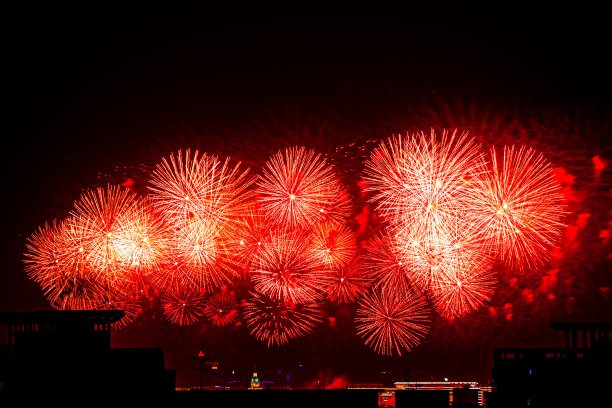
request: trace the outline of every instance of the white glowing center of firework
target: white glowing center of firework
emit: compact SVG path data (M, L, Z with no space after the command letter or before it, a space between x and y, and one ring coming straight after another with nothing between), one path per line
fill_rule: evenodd
M343 277L339 280L342 282L344 282L344 278Z
M257 242L257 245L261 245L261 242Z
M184 200L185 198L185 201L190 201L190 197L189 196L185 196Z
M402 263L401 260L400 262L399 260L398 265L400 265L401 267Z
M462 285L463 284L459 281L457 281L457 286L461 287Z
M199 245L195 245L194 248L194 250L199 250L200 248L200 246Z
M325 211L325 210L321 208L320 211L322 213L326 212Z
M107 237L110 237L108 238L112 237L112 233L108 232L110 233L107 233Z
M244 245L244 240L240 240L240 245Z
M296 197L295 194L292 194L288 197L290 197L290 200L295 200Z
M459 243L455 243L454 245L454 249L455 248L457 249L461 247L461 244Z
M187 305L184 303L182 303L183 308L185 306Z
M59 262L58 259L55 259L55 263L58 263Z
M83 252L84 251L83 247L79 247L79 252Z
M178 262L175 262L174 265L177 266L178 264Z
M441 180L437 180L435 184L436 186L436 187L440 188L442 185L442 184Z
M146 244L148 242L148 238L146 237L144 237L143 240Z
M325 252L330 253L330 249L329 248L325 250L327 251Z
M222 313L224 311L222 309L218 309L218 313Z

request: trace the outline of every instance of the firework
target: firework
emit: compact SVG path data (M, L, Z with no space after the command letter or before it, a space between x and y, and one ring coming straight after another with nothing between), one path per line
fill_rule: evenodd
M244 317L252 335L258 340L266 343L269 347L275 345L280 346L285 344L289 341L303 336L313 331L317 324L322 321L322 314L319 304L299 304L289 301L281 301L256 293L252 293L252 297L246 304L244 311Z
M436 284L431 297L435 309L439 314L448 319L460 317L477 309L485 305L490 300L495 288L495 279L489 268L481 263L465 264L462 268L455 268L444 272L437 277Z
M180 226L186 223L191 223L201 221L218 225L222 228L229 224L247 208L250 199L249 186L253 183L253 179L248 177L248 170L242 170L239 163L231 168L228 158L223 162L216 157L205 154L200 156L197 150L192 154L188 148L185 152L179 150L176 155L171 154L169 160L165 158L156 167L150 182L151 198L154 205L170 223Z
M164 256L164 267L155 273L152 280L157 287L165 291L179 292L203 289L212 291L221 286L229 283L234 275L233 265L229 260L228 249L220 235L218 225L208 222L200 221L186 224L181 228L174 230L170 237L170 242Z
M206 298L201 292L187 292L183 293L165 293L162 297L162 303L164 314L169 321L175 324L182 325L190 325L197 322L200 318L204 316L204 310L206 303Z
M382 143L372 154L366 165L366 174L365 181L368 186L368 191L375 191L372 199L378 212L395 224L394 228L411 229L417 224L420 230L431 235L436 235L447 228L451 228L469 212L473 204L468 200L469 192L476 185L471 181L476 175L474 164L480 148L465 132L457 136L457 131L450 133L446 130L438 137L433 130L429 137L422 133L403 138L398 136Z
M230 235L231 242L236 250L236 257L237 261L245 271L249 269L253 261L256 257L263 243L269 241L269 236L274 227L267 220L264 214L257 207L253 206L245 215L239 218L236 231Z
M356 301L362 292L366 290L369 284L369 280L364 276L362 259L356 256L353 260L330 272L330 279L332 283L328 286L327 297L330 301L337 303L347 303Z
M308 150L304 147L293 147L277 153L267 162L262 175L258 182L257 194L263 210L274 223L290 228L299 227L309 227L326 219L337 212L343 200L337 196L342 191L330 165L312 150Z
M309 236L302 232L287 232L280 230L276 230L269 236L269 241L263 244L254 261L251 272L251 278L254 284L255 290L274 299L291 301L301 303L310 303L321 297L324 289L329 283L329 277L326 269L320 264L310 248Z
M76 203L69 219L70 227L78 237L88 266L92 276L103 285L116 288L121 286L125 286L127 282L131 282L130 269L124 264L125 260L115 244L115 238L131 226L126 224L138 217L138 197L129 191L118 186L109 186L105 188L101 188L86 191Z
M399 294L393 291L387 292L377 290L366 295L360 303L355 319L358 333L364 340L366 344L380 354L391 355L395 351L401 356L401 350L410 351L416 346L429 330L429 319L424 303L417 297L410 293Z
M355 256L356 250L356 243L354 234L346 224L332 223L323 223L315 226L312 232L312 243L311 248L315 257L327 268L336 269L340 268L347 264Z
M91 281L86 265L83 252L83 248L76 239L71 239L71 232L75 231L67 227L67 223L54 220L52 224L46 223L28 238L26 243L27 251L25 255L25 270L29 277L41 286L45 295L53 307L61 309L90 309L95 302L97 285Z
M206 304L203 310L204 315L214 324L218 326L225 326L231 324L236 320L238 312L237 307L238 307L238 303L234 297L226 291L222 291L212 295L207 299Z
M403 293L410 290L413 285L408 268L409 266L401 251L398 250L398 246L394 239L388 233L383 233L374 236L369 240L366 254L364 258L364 275L371 281L373 285Z
M503 156L499 163L495 148L491 150L491 163L490 167L482 160L479 180L482 186L473 192L479 205L471 218L481 227L503 261L507 264L521 269L538 267L549 259L551 250L561 237L564 226L562 222L565 215L565 204L561 194L559 184L554 180L551 167L541 154L529 148L512 146L503 148Z

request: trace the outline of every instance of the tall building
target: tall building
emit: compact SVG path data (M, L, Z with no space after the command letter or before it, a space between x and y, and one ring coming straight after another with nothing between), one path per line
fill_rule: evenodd
M166 369L162 348L111 348L111 325L123 317L123 311L110 310L66 311L47 311L0 313L0 325L7 326L7 340L0 348L0 393L30 393L34 390L38 392L101 392L105 393L143 391L150 393L174 391L175 383L175 371Z
M494 348L493 391L487 402L487 407L580 407L603 406L611 404L606 387L609 386L609 369L612 362L612 343L610 335L612 328L612 322L593 322L589 323L553 322L550 327L556 330L563 331L565 336L565 348ZM601 405L594 405L598 400L607 401Z

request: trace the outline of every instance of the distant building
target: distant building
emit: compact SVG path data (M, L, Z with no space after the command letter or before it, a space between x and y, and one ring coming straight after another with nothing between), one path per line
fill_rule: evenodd
M606 406L611 403L608 396L610 363L612 363L612 344L610 336L612 322L577 323L563 322L552 322L549 327L565 332L565 348L494 348L493 390L487 402L487 407L579 407ZM593 405L599 400L608 402Z
M110 393L139 391L154 392L175 391L175 371L166 369L162 348L110 348L110 325L122 318L123 311L110 310L106 311L91 310L87 311L48 311L0 313L0 325L8 326L8 341L0 347L0 393L6 393L71 391L75 393L85 391Z
M409 382L396 382L395 385L396 390L427 391L444 391L448 393L449 405L456 406L483 406L483 392L478 382L468 381L411 381Z

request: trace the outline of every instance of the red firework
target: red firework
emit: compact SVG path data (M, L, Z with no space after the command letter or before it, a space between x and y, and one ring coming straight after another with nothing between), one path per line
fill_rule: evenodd
M358 334L363 338L366 344L380 354L387 355L392 355L395 350L401 357L402 350L410 351L419 344L421 339L425 336L429 329L429 319L425 304L422 300L410 292L400 294L393 291L385 292L377 290L366 295L360 303L355 320Z
M336 269L343 267L354 258L356 251L356 242L355 235L346 224L334 223L323 223L315 226L312 231L312 250L315 257L327 268Z
M234 275L233 264L230 260L228 248L223 240L219 235L221 232L216 224L202 220L197 222L188 223L172 232L169 245L165 254L165 266L152 277L154 284L163 291L181 292L198 290L202 288L212 291L221 286L229 283Z
M155 169L151 181L151 198L154 204L171 224L181 226L186 223L202 221L209 223L218 224L222 228L229 224L247 208L251 195L248 187L253 183L253 179L248 176L248 170L242 170L239 163L231 168L228 158L222 162L217 157L204 154L200 156L197 150L192 154L188 148L184 153L179 150L175 157L172 153L168 161L165 157Z
M203 310L204 315L214 324L218 326L225 326L233 323L237 319L238 311L238 303L234 297L226 291L222 291L212 295L207 299L206 304Z
M314 150L308 150L304 147L293 147L277 153L267 162L262 175L257 184L257 195L263 210L275 224L291 228L297 227L306 228L323 221L337 212L342 201L339 195L342 191L331 166L319 154L315 154Z
M164 314L169 321L175 324L182 325L190 325L197 322L201 318L204 316L204 309L206 305L206 296L199 292L187 292L183 293L165 293L162 297L162 303Z
M457 136L456 130L451 133L445 131L438 137L433 130L428 138L423 132L405 138L398 136L389 140L388 144L383 142L372 154L366 165L366 174L365 181L369 191L375 191L372 199L377 205L376 209L393 223L396 228L410 228L414 225L420 225L421 230L434 235L449 224L453 225L469 211L472 205L467 199L469 190L475 187L471 181L476 175L474 164L479 152L479 147L465 132Z
M369 280L364 276L363 269L363 264L360 258L356 257L353 260L330 272L331 285L328 288L328 293L327 298L331 301L337 303L347 303L356 301L361 294L368 288Z
M251 299L246 304L243 314L252 335L258 340L266 343L268 347L275 345L281 346L289 341L303 336L313 331L316 326L323 320L321 310L319 305L315 303L297 304L290 301L280 301L254 292Z
M97 302L97 293L99 289L91 277L85 261L83 249L73 232L66 222L58 222L54 220L52 224L46 223L27 239L25 258L25 270L29 277L41 286L44 294L54 308L63 309L92 309Z
M236 250L237 260L245 272L249 270L253 261L257 255L263 243L269 241L269 236L274 227L266 219L263 213L258 208L254 207L248 211L245 216L239 218L235 233L231 234L230 238Z
M463 316L483 306L490 300L495 288L495 277L487 266L477 262L472 264L465 264L460 268L455 268L439 275L436 282L436 286L433 289L431 298L435 309L439 314L448 319Z
M525 147L506 146L503 150L503 156L499 163L495 148L491 150L491 166L482 161L479 180L482 186L474 192L479 205L471 217L483 230L504 263L521 269L538 267L548 260L552 249L558 242L565 227L563 220L566 215L566 207L559 184L554 180L551 166L544 158L542 154Z
M388 291L394 290L399 293L403 293L413 289L414 284L408 269L409 265L403 257L402 252L398 250L398 246L393 238L385 233L374 236L369 240L366 255L364 261L364 274L371 281L374 286L379 286Z
M138 218L138 197L129 191L118 186L110 186L105 189L87 190L75 204L75 208L68 220L69 226L74 232L80 241L88 268L92 277L103 285L115 288L125 286L132 281L131 271L125 265L124 253L120 252L115 244L116 237L124 232L126 228L131 228L126 223Z
M251 278L254 284L255 290L274 299L290 301L300 303L311 303L321 297L324 289L329 283L329 276L326 269L320 264L310 248L310 242L306 233L275 230L270 234L269 241L263 244L255 259L251 272Z

